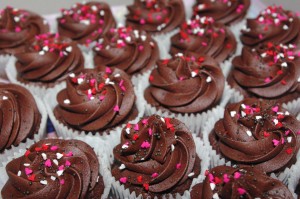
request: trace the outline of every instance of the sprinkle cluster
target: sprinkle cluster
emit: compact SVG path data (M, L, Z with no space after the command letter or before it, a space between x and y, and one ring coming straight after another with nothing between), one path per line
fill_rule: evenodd
M227 5L227 7L231 7L234 2L233 0L210 0L211 2L212 3L217 4L215 3L219 3ZM208 5L204 3L199 3L198 6L195 7L195 12L201 11L209 7L208 6ZM238 13L241 13L245 8L244 4L239 4L236 9L235 11Z
M39 52L39 55L44 55L48 52L53 53L51 52L59 53L59 56L62 57L66 56L73 51L72 50L71 42L68 41L63 39L58 33L54 34L49 33L45 33L45 34L36 35L35 38L35 40L32 44L33 47L35 51Z

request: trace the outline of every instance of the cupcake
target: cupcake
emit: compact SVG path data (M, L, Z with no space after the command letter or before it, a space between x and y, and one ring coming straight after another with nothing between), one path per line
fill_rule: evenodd
M130 27L122 27L115 29L113 29L109 32L101 39L99 41L94 48L94 63L96 67L101 66L116 67L121 69L130 75L139 74L154 67L156 62L159 58L159 50L157 45L155 41L144 31L134 30Z
M270 43L260 45L257 49L252 49L244 47L241 55L234 58L232 62L233 68L228 78L228 81L231 87L232 87L245 97L253 97L279 101L280 102L286 102L300 98L300 83L299 85L300 70L299 66L300 62L295 45L278 45Z
M35 134L41 134L40 130L44 128L42 123L42 116L40 112L39 113L39 108L34 98L28 90L18 85L12 84L0 84L0 103L1 119L0 117L1 129L0 150L1 154L5 149L11 148L13 146L18 146L21 142L25 142L27 138L33 139Z
M26 10L11 8L13 7L7 7L0 11L0 55L7 54L15 54L24 51L24 47L26 43L30 42L30 41L35 35L48 32L49 30L48 22L40 16L32 12Z
M102 133L137 117L138 113L137 108L135 105L135 98L134 89L129 76L122 70L115 68L114 69L106 68L106 71L100 71L96 69L84 69L78 74L71 74L66 81L66 87L63 87L56 95L57 103L53 111L56 119L62 124L78 131L91 132L98 132ZM55 94L53 91L51 95Z
M16 54L14 60L9 62L10 64L8 67L7 72L8 76L12 82L17 82L25 84L30 89L37 91L53 87L57 84L61 82L66 79L70 73L76 73L83 69L84 65L84 59L82 54L76 43L70 39L66 37L55 34L46 33L46 34L37 35L31 45L26 46L26 52ZM16 73L16 77L13 72L14 70L17 74Z
M62 35L70 38L76 41L80 44L85 45L89 45L91 42L96 41L104 34L108 32L110 29L115 27L116 23L110 8L108 4L103 2L96 2L93 1L85 3L77 3L73 5L71 9L62 9L62 16L57 19L58 25L58 32Z
M249 11L250 4L250 0L197 0L197 2L194 6L193 11L194 9L194 17L198 15L201 16L205 16L214 18L216 22L219 22L228 26L229 25L234 25L243 20L247 14L248 9Z
M300 19L296 14L291 11L284 10L281 6L274 5L268 7L259 14L256 18L252 19L247 19L247 24L245 28L241 32L241 39L242 43L246 46L253 47L257 46L262 43L272 42L286 44L295 43L300 40L300 36L299 32L300 26Z
M163 118L157 115L153 115L142 119L136 124L129 124L121 131L121 141L113 150L115 160L112 166L112 174L116 182L113 182L112 187L118 191L121 198L133 198L127 195L128 189L133 196L145 198L161 198L165 197L170 198L179 198L177 194L181 195L187 190L189 190L192 182L205 168L201 168L201 158L196 151L196 145L190 132L186 126L178 120L169 118ZM118 188L118 184L123 187L123 191Z
M209 56L200 56L199 58L182 56L179 54L168 60L162 60L157 63L157 68L153 69L150 75L149 80L150 84L148 88L145 89L144 95L146 102L158 110L162 110L165 112L188 114L194 114L206 111L219 104L224 90L225 80L224 76L217 62Z
M25 153L24 155L14 159L6 165L6 171L8 176L8 180L2 189L1 194L3 199L10 198L49 198L101 198L104 191L104 184L102 176L99 173L99 165L98 158L93 149L87 144L78 140L68 140L50 139L40 141L31 146Z
M299 129L300 131L300 122L280 105L273 101L267 101L248 98L238 103L229 104L225 109L224 117L215 123L213 130L209 133L209 142L213 150L211 154L215 151L218 157L225 158L225 160L230 161L234 164L245 165L251 165L268 174L273 173L279 174L284 172L286 168L290 168L296 161L296 157L300 144Z
M171 38L171 48L170 53L174 55L178 53L193 53L202 55L204 54L210 56L216 60L217 62L221 63L230 58L231 55L235 53L237 47L237 43L235 37L228 27L222 24L214 21L214 19L210 17L202 17L196 16L196 18L192 20L188 20L181 25L180 32Z
M219 166L210 170L207 174L206 178L203 183L198 184L194 186L191 192L191 199L202 199L215 198L213 199L222 198L265 198L288 199L293 199L293 197L289 190L283 183L268 176L259 170L251 167L245 167L243 166L239 167Z
M135 0L133 5L128 6L128 13L126 16L126 25L135 29L143 30L149 33L153 34L166 33L171 31L180 26L180 24L184 22L185 18L185 14L184 5L182 0Z

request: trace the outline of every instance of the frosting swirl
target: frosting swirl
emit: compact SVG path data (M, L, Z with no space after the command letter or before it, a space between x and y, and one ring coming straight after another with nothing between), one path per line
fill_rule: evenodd
M166 118L162 118L157 115L153 115L148 118L143 118L136 125L129 124L122 130L121 137L121 143L115 147L113 151L116 162L112 171L113 176L128 188L132 191L136 191L137 196L142 193L144 198L151 196L151 198L157 197L161 199L163 194L170 194L182 193L190 187L193 178L199 175L200 171L200 159L196 153L196 148L191 133L185 125L176 119Z
M299 82L300 72L299 66L300 62L295 45L286 46L269 43L261 46L255 50L251 50L248 48L243 48L241 56L239 56L233 59L232 63L234 67L228 79L230 85L246 97L250 96L268 99L275 99L281 102L286 102L294 99L300 97L300 86Z
M281 182L266 175L262 172L254 168L248 167L244 167L234 168L227 166L219 166L210 170L205 179L203 183L198 184L194 186L191 192L191 199L197 199L220 198L229 198L233 199L244 198L250 199L263 198L290 199L294 199L291 193L285 185Z
M108 33L97 43L94 49L94 62L96 66L101 65L111 67L115 67L119 68L123 70L128 74L132 74L141 72L151 68L159 58L159 50L157 45L155 41L144 31L134 30L131 28L122 27L117 29L113 29Z
M160 108L163 107L173 112L186 113L197 113L208 109L218 104L223 93L225 81L223 73L215 60L207 56L200 56L199 58L191 57L184 57L179 54L170 60L163 60L158 62L158 67L153 70L149 79L150 85L146 90L144 95L147 102L153 106Z
M190 52L198 54L204 54L212 57L218 62L222 62L229 58L235 51L237 46L236 40L232 32L224 25L220 23L214 21L214 19L210 17L201 17L197 16L195 19L187 21L181 25L180 32L171 38L171 54L175 54L181 52Z
M128 75L123 71L116 68L114 69L106 68L106 71L101 71L94 69L85 69L78 75L71 74L67 81L67 86L57 94L57 100L58 104L54 110L57 119L61 121L67 125L79 130L91 132L101 131L115 126L137 115L137 111L134 105L135 97L133 86Z
M3 188L1 192L3 198L43 198L47 199L58 198L100 198L104 189L103 179L99 174L99 163L96 155L92 148L84 142L77 140L68 140L50 139L40 141L29 148L24 155L11 161L7 164L6 169L9 179Z
M201 16L206 16L214 18L215 20L216 21L226 25L231 25L241 21L245 17L250 6L250 0L214 0L215 1L209 0L197 0L197 3L193 6L194 12L194 16L198 15Z
M20 79L26 81L48 83L58 82L63 80L72 72L76 73L83 68L84 64L84 59L82 54L76 43L70 39L56 34L52 34L49 33L45 34L37 35L31 45L26 48L26 52L15 54L17 60L16 64L16 68Z
M185 18L185 13L184 6L182 0L135 0L133 5L127 7L129 12L126 17L126 25L134 28L135 29L144 30L150 33L164 33L169 32L177 28L180 24L184 22Z
M293 116L279 105L272 101L266 101L248 98L238 103L230 104L226 107L224 114L224 119L219 120L215 125L214 129L209 136L210 143L217 152L227 159L239 164L246 165L253 165L257 168L267 173L283 171L286 167L290 167L290 165L295 163L297 154L300 144L298 133L300 129L300 122Z
M108 4L103 2L95 2L91 1L86 3L80 4L82 3L77 3L70 9L62 9L62 16L57 19L58 25L58 32L62 35L70 38L77 41L78 43L87 45L94 41L98 40L101 36L108 32L110 29L115 27L116 23L110 8Z
M286 11L280 6L273 5L268 7L259 14L256 18L252 19L247 19L247 26L241 31L242 35L241 36L241 40L244 45L253 47L258 45L261 43L271 42L284 44L295 43L300 39L300 34L298 30L300 29L300 19L291 11Z
M40 126L41 116L38 109L35 101L33 97L30 92L26 89L18 85L12 84L0 84L0 110L1 114L0 119L1 128L0 151L2 151L9 147L13 145L17 146L18 145L27 138L33 138L34 134L38 132Z
M15 54L24 51L24 45L34 38L35 35L48 32L49 30L48 22L40 16L32 12L26 10L16 9L11 7L7 7L0 11L0 54Z

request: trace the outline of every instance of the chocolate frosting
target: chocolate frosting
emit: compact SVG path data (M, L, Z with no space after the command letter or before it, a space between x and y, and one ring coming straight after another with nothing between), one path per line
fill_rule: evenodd
M49 83L58 82L63 80L72 72L76 73L84 67L84 59L82 54L76 43L70 39L56 34L52 34L49 33L45 34L37 35L31 45L26 47L26 52L16 54L15 56L17 60L16 65L16 70L17 68L19 78L26 81L35 82Z
M144 31L134 30L130 28L121 27L121 28L111 30L111 31L104 36L96 45L94 49L94 62L96 66L102 65L110 67L115 67L119 68L123 70L128 74L132 74L142 72L154 66L156 62L159 58L159 50L157 45L155 41Z
M134 28L135 29L144 30L150 33L164 33L169 32L177 28L180 24L184 22L185 18L185 14L184 5L182 0L146 0L148 1L140 0L135 0L133 5L127 7L129 12L126 16L126 25Z
M32 12L26 10L16 9L11 7L7 7L0 11L0 54L13 54L25 51L24 50L24 45L30 41L35 35L48 32L49 28L47 21L40 16Z
M201 17L197 16L196 19L186 21L181 26L180 32L171 38L171 54L175 54L181 52L192 52L198 54L204 54L213 57L218 62L222 62L229 58L236 50L237 44L236 40L232 32L224 25L220 23L214 21L214 19L210 17Z
M70 9L62 9L62 16L57 19L58 25L58 32L62 35L70 38L77 41L78 43L87 45L94 41L98 40L103 34L107 33L110 29L115 27L116 23L110 8L108 4L103 2L95 2L91 1L86 3L80 4L82 3L77 3Z
M106 71L101 71L94 69L84 69L81 73L76 75L72 74L68 77L66 82L67 86L57 94L57 100L58 104L55 109L54 113L58 119L67 125L79 130L95 132L113 127L123 122L129 117L133 116L134 104L135 100L135 96L133 86L128 75L123 71L116 68L114 69L106 68Z
M6 169L9 179L3 188L1 192L3 198L43 198L47 199L60 198L100 198L104 189L103 179L99 174L99 163L96 155L93 149L87 144L78 140L69 140L49 139L40 141L29 148L24 155L11 161L7 164Z
M12 146L12 145L17 146L28 138L33 138L34 134L38 132L40 126L41 116L39 112L35 101L33 97L30 92L26 89L18 85L12 84L0 84L0 125L1 129L0 150L1 152L6 149Z
M300 39L299 33L300 27L300 19L291 11L286 11L280 6L273 5L268 7L259 14L256 18L252 19L247 19L247 25L242 31L241 40L244 45L253 47L258 45L261 43L271 42L284 44L295 43Z
M132 192L134 191L137 195L142 194L144 199L150 196L155 197L162 198L163 194L174 194L178 193L183 194L184 191L189 189L193 178L199 175L201 169L200 160L196 152L196 147L191 134L187 127L178 120L169 118L163 118L157 115L153 115L149 117L141 119L137 124L129 124L122 130L121 137L121 143L115 147L113 151L115 159L115 164L112 173L116 180L117 180Z
M194 16L198 15L201 16L206 16L214 18L215 20L216 21L226 25L231 25L241 21L246 15L248 10L250 6L250 0L214 0L215 1L209 0L198 0L196 4L195 4L193 8L194 10Z
M144 95L147 102L153 106L160 108L162 107L173 112L186 113L198 113L206 110L218 104L223 93L225 81L223 73L215 60L207 56L201 56L197 58L193 57L186 57L178 54L170 60L163 60L158 62L158 67L153 70L149 79L150 85L146 90Z
M213 130L209 136L210 142L214 149L224 157L232 162L244 165L253 165L257 168L267 173L280 172L295 162L300 143L300 138L298 134L300 127L300 122L286 110L273 101L267 101L248 98L238 103L230 104L226 107L224 114L224 118L217 122Z
M234 67L228 79L229 84L247 98L250 96L267 99L275 99L281 102L286 102L300 97L300 86L299 82L300 72L300 60L297 54L297 51L294 45L285 46L283 45L275 45L270 43L259 46L255 51L248 48L243 48L241 56L234 58L232 63Z
M291 193L285 185L281 182L266 175L262 172L254 168L248 167L242 167L234 168L227 166L219 166L210 170L207 174L206 178L203 183L198 184L194 186L191 192L191 199L225 198L237 199L242 198L252 199L261 198L291 199L294 199Z

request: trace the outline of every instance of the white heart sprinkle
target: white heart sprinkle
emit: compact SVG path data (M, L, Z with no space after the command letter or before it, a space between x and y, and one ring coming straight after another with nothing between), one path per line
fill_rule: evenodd
M105 15L105 11L103 10L100 11L100 16L104 16Z
M289 65L285 62L280 65L283 67L287 67Z
M289 143L292 141L292 137L287 137L288 144Z
M195 175L195 173L193 172L189 174L188 173L188 177L191 177Z
M60 170L56 172L58 176L61 176L62 175L64 171L62 170Z
M60 153L56 153L56 155L57 159L61 159L63 156L64 155Z
M213 80L212 79L209 75L206 80L207 83L209 83Z
M44 185L47 185L47 180L41 180L40 183Z
M127 167L123 164L122 163L119 167L120 170L122 170L126 168Z
M72 46L68 46L66 49L67 52L72 52Z
M17 176L21 176L21 171L19 170L17 174Z
M220 199L218 193L216 193L213 195L213 199Z
M172 143L171 147L171 151L174 151L175 147Z
M70 100L69 99L65 99L64 102L64 104L70 104Z
M288 30L290 28L286 25L284 25L283 28L284 30Z
M143 40L144 42L147 38L147 36L145 35L141 35L142 42Z
M47 155L44 153L41 154L44 160L48 159L47 158Z
M40 55L44 55L46 53L44 51L40 51L39 54Z
M9 98L7 96L3 96L2 98L3 100L7 100Z
M246 132L249 137L253 136L252 135L252 132L248 130Z
M54 180L55 182L56 178L55 176L51 176L50 178L53 182Z
M214 183L210 183L211 190L214 190L216 186Z
M58 160L54 159L53 162L54 164L58 165Z
M234 117L236 115L236 111L231 111L230 113L231 117Z

